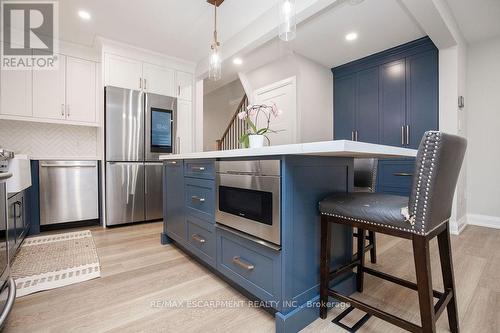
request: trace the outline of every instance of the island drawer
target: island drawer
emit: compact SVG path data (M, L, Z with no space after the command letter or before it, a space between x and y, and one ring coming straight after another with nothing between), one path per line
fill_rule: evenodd
M257 297L265 301L279 300L281 297L281 251L269 248L259 244L251 240L241 237L234 233L218 227L216 228L217 238L217 269L227 277Z
M402 159L398 160L379 160L378 175L377 192L406 196L410 195L415 169L415 161L412 159Z
M215 228L214 224L208 223L193 216L187 215L186 220L187 220L188 238L189 249L199 258L211 265L215 267L216 257L216 249Z
M184 162L185 175L186 177L206 179L211 179L211 180L215 179L215 162L212 160L206 161L208 160L188 160Z
M196 216L196 217L210 221L214 221L215 193L215 185L213 180L209 180L189 178L185 178L185 204L187 208L187 213Z

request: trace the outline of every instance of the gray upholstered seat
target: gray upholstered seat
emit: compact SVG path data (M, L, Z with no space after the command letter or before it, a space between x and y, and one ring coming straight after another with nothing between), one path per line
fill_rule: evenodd
M320 212L324 215L328 215L372 224L376 224L411 232L412 226L407 219L407 214L402 213L402 209L407 210L409 199L408 197L394 195L375 193L335 193L322 200L319 204Z
M412 190L410 198L401 198L373 193L364 193L336 194L321 201L319 205L321 214L335 216L349 220L358 220L365 223L404 229L402 230L418 234L425 235L450 219L453 195L462 163L466 148L466 140L461 137L435 131L427 131L423 137L418 150ZM401 212L402 207L408 207L405 219Z

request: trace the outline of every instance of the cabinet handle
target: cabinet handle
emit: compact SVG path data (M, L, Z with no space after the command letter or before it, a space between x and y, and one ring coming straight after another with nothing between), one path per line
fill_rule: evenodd
M170 161L165 163L168 165L176 165L177 163L177 161Z
M233 260L233 263L244 269L251 271L252 270L256 267L255 266L242 260L239 256L234 256L232 262Z
M178 85L178 98L181 94L181 87L182 86Z
M70 116L70 107L68 103L66 106L66 114L69 119Z
M193 240L201 244L202 244L206 242L206 240L200 236L196 234L194 234L191 236L192 240Z
M355 134L355 141L358 141L358 132L356 129Z
M408 145L409 147L410 143L410 126L408 125L406 125L406 145Z
M193 196L191 197L192 201L197 201L201 203L205 202L205 198L200 197L196 196Z
M139 78L139 88L142 89L142 78Z
M64 117L65 115L65 104L61 104L61 116Z
M411 177L414 175L411 173L407 173L400 172L392 174L395 176L407 177Z
M202 172L200 171L205 171L205 167L192 167L191 170L194 171L198 171Z
M404 146L405 144L405 126L401 126L401 145Z
M355 141L355 137L354 130L352 130L351 133L351 141Z
M18 201L17 201L13 204L14 210L14 215L16 219L22 217L22 202ZM16 208L17 205L19 208L19 210L17 209Z

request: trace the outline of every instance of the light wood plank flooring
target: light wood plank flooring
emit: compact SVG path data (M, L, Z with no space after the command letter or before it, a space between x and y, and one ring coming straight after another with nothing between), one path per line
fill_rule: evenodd
M274 332L274 318L262 309L246 306L238 307L220 306L216 308L204 305L208 302L227 301L239 302L247 299L174 246L161 246L159 240L162 224L155 223L104 230L98 227L90 228L93 233L102 267L102 277L91 281L35 294L18 299L5 327L5 332L236 332ZM463 332L500 332L500 242L500 230L496 230L469 226L461 235L452 239L461 327ZM365 279L365 292L357 297L419 324L417 293L367 275ZM375 265L378 269L415 281L411 244L407 241L378 235L379 264ZM359 332L400 332L401 330L376 318L371 318ZM303 332L346 332L326 320L318 319L306 328ZM436 244L432 244L432 265L435 288L439 289L442 285ZM438 322L439 332L449 331L445 313ZM345 321L356 319L362 314L354 312ZM332 318L342 310L330 310L328 318Z

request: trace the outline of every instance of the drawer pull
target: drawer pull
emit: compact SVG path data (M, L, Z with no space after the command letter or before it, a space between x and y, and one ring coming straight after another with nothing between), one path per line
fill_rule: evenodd
M200 171L205 171L206 168L204 167L192 167L191 170L193 171L197 171L202 172Z
M176 165L177 163L177 161L170 161L165 163L168 165Z
M401 172L399 173L395 173L392 175L397 176L407 177L411 177L414 175L411 173L405 173Z
M197 201L201 203L205 202L205 198L202 198L201 196L201 198L197 196L193 196L191 197L192 201Z
M191 237L191 239L201 244L205 243L206 241L205 239L200 236L196 234L193 234Z
M232 259L233 263L244 269L251 271L252 270L255 268L254 265L248 263L242 260L240 257L236 256Z

